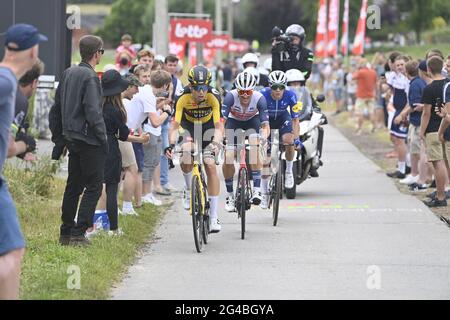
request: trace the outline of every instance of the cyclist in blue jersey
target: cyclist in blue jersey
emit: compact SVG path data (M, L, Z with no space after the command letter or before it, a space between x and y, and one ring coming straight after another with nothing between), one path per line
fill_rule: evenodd
M254 186L251 200L252 204L259 205L262 199L260 188L262 161L259 156L258 147L263 141L267 141L270 131L266 100L260 92L254 91L257 84L257 79L251 72L245 71L238 75L235 81L235 89L226 94L222 108L222 116L225 120L225 124L227 143L225 157L225 161L222 168L228 195L227 195L225 207L228 212L235 212L235 201L233 189L233 179L235 171L234 162L236 155L236 150L235 145L239 145L243 144L245 138L248 138L250 147L249 160L250 169L252 173L253 185Z
M280 143L287 145L285 149L286 162L285 183L285 188L292 188L295 182L292 170L295 151L295 145L301 145L299 138L300 128L298 111L299 112L303 106L297 100L295 92L291 91L286 88L287 78L284 72L278 70L269 73L269 88L264 88L261 92L266 99L269 116L269 124L272 131L279 130ZM266 209L268 206L269 195L268 197L268 187L270 175L263 174L261 186L262 195L261 208ZM271 162L264 164L264 168L268 168ZM266 173L271 172L268 170L264 170Z

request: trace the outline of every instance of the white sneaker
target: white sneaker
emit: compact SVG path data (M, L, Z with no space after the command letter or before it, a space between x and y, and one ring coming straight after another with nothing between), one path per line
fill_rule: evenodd
M285 175L285 188L287 188L289 189L294 187L294 178L293 173L290 173L286 172Z
M132 209L123 209L122 211L122 215L127 216L125 215L139 216L139 214L133 209L135 208L130 208Z
M210 232L213 233L217 233L221 231L221 227L220 223L218 219L211 219L210 226Z
M109 230L111 231L108 231L108 235L111 236L123 236L124 234L124 233L120 228L118 229L113 231Z
M226 197L226 199L225 208L227 212L235 212L235 199L234 195L230 195Z
M183 194L183 206L185 210L189 211L190 209L190 197L191 193L190 190L184 189Z
M178 190L169 183L161 186L166 190L170 192L179 192Z
M156 198L154 194L152 193L151 192L150 196L152 200L154 205L156 206L160 206L162 205L162 201Z
M142 202L145 203L151 204L157 206L161 206L162 204L163 203L159 200L155 198L153 194L150 194L142 197Z
M261 192L259 188L254 188L251 199L251 203L254 205L260 205L260 204L262 201L262 196Z
M262 194L262 200L261 198L260 208L264 209L268 209L269 203L269 194Z
M85 236L87 239L91 239L96 236L99 235L102 230L103 229L99 229L93 228L91 232L87 231L85 232Z
M403 179L399 181L401 184L410 185L414 183L417 183L419 180L419 175L418 175L414 177L411 175L407 175L406 178Z

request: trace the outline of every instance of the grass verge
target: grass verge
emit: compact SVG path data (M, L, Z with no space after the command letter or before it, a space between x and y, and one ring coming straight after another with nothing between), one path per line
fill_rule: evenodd
M343 112L336 116L329 116L328 118L331 124L335 127L365 155L378 165L385 172L394 170L398 159L386 158L385 154L393 150L392 144L390 140L390 135L387 129L382 129L378 130L374 133L370 133L371 125L366 120L363 132L360 136L354 135L356 122L354 118L352 118L349 112ZM427 194L434 190L429 188L427 192L414 194L409 191L408 186L400 184L398 179L394 179L395 183L397 187L402 193L414 196L420 200L425 200ZM447 206L443 208L429 208L440 218L450 219L450 211Z
M54 177L54 168L48 159L43 159L34 165L7 165L4 174L17 207L22 229L27 242L27 246L22 268L22 279L20 291L20 299L34 299L107 299L113 284L119 281L129 265L133 263L139 251L148 240L158 224L167 206L160 209L153 206L148 206L138 210L139 216L124 217L120 216L119 224L125 234L123 237L112 237L102 234L93 239L92 245L88 248L63 247L58 244L60 220L60 207L66 181ZM78 269L80 273L80 289L68 289L68 284L76 284L75 277Z

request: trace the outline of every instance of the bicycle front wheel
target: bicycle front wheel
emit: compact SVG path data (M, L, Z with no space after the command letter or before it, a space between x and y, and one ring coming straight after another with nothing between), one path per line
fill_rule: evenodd
M273 195L273 206L272 210L273 216L273 226L277 225L278 218L279 208L280 199L282 195L282 163L280 160L280 170L276 173L275 178L275 182L274 189L272 189Z
M239 181L238 186L239 190L238 195L239 195L238 204L239 202L238 208L241 221L241 239L245 239L245 227L246 219L247 197L247 188L248 184L247 177L247 169L243 168L241 168L239 172Z
M198 253L200 253L202 249L203 241L203 230L204 226L203 221L203 212L204 208L202 208L201 200L201 196L200 183L198 176L193 176L192 180L191 191L191 213L193 229L195 246Z

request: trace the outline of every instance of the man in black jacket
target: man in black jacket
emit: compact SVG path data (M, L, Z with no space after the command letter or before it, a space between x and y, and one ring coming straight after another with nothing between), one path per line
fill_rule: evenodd
M108 151L106 130L102 112L102 98L100 81L94 69L99 63L104 52L103 41L99 37L88 35L81 38L79 45L82 62L77 66L73 66L64 72L56 92L55 103L49 114L49 122L52 133L52 140L55 144L52 159L59 159L65 145L69 152L68 177L62 205L62 224L60 230L60 244L65 245L85 245L90 243L85 236L86 230L92 226L95 209L102 190L102 186L105 156ZM83 194L79 207L77 224L74 222L81 193Z
M273 31L274 39L272 46L272 71L279 70L285 72L291 69L298 69L303 73L306 81L310 77L314 56L313 52L309 49L303 46L305 41L305 31L303 27L297 24L293 24L287 28L285 34L280 37L282 31L275 27Z

